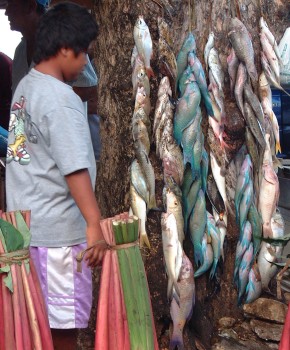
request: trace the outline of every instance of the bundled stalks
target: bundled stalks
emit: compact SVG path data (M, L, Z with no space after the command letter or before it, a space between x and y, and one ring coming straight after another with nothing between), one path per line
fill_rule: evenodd
M130 217L127 212L123 214L107 219L101 221L101 225L104 237L108 245L108 249L103 261L100 292L98 304L95 349L110 350L110 349L135 350L157 350L158 346L149 292L146 275L138 243L139 231L139 220L136 216Z
M0 226L0 302L0 349L19 350L53 350L53 344L47 315L42 293L34 265L29 256L30 233L29 229L30 221L30 212L16 212L1 213Z

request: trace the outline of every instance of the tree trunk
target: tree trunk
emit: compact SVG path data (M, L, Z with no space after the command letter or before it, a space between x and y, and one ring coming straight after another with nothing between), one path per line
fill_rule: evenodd
M255 63L259 74L261 70L260 58L259 17L263 16L278 42L289 24L290 2L283 0L251 0L237 1L240 7L238 12L234 1L224 0L203 1L199 0L141 0L96 0L94 10L99 27L95 56L99 79L98 99L99 103L99 114L103 118L101 132L103 148L97 176L97 196L103 217L109 217L128 210L130 206L129 195L130 172L129 168L134 157L131 123L135 101L132 97L132 80L131 54L134 46L133 29L138 15L142 14L149 28L153 42L154 54L151 65L156 76L151 81L151 120L153 124L154 108L156 102L158 85L162 77L158 70L157 62L158 54L158 39L157 18L162 15L169 26L174 44L174 52L177 54L187 33L191 29L195 36L197 44L197 55L204 67L203 51L210 31L215 32L215 46L218 50L225 75L226 120L226 131L235 150L243 143L244 125L240 114L234 100L230 97L229 80L226 62L229 47L228 28L230 18L240 13L241 19L251 34L255 53ZM210 349L217 331L217 322L222 317L244 318L241 310L237 305L237 293L232 281L236 246L238 233L234 217L229 216L229 220L225 250L225 264L218 274L219 278L218 283L209 282L207 273L196 280L196 303L191 320L184 333L186 349L196 349L195 339L200 339L205 349ZM170 316L166 294L167 278L164 270L161 234L160 212L149 212L147 226L152 249L146 259L145 263L151 295L157 333L160 349L168 349ZM161 162L155 153L155 146L151 144L150 159L155 169L157 206L162 207L163 172ZM95 308L93 308L90 333L81 332L79 340L82 345L80 349L94 349ZM184 248L189 258L193 261L192 243L186 238ZM203 109L204 131L207 127L207 116ZM156 3L164 4L163 9ZM237 129L243 132L234 133Z

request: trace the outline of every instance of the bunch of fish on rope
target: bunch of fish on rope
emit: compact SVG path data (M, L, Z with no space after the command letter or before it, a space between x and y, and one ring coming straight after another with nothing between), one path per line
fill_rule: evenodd
M237 225L239 229L239 238L237 243L234 274L234 281L238 290L238 304L249 303L260 297L262 290L267 290L270 280L277 274L277 267L273 263L281 257L283 245L265 241L284 237L284 222L281 214L278 209L279 191L279 181L276 173L281 164L276 155L281 152L278 121L272 109L271 86L281 89L279 67L280 55L276 41L265 20L262 16L259 23L260 31L262 73L258 76L256 69L254 52L250 35L243 23L237 18L231 19L228 36L232 46L230 54L227 59L232 94L241 113L244 118L246 126L245 143L229 166L229 170L234 178L233 188L235 188L234 201Z
M149 158L151 142L155 143L157 156L162 160L164 185L163 194L163 204L165 211L161 216L163 250L168 283L167 293L173 325L170 349L183 342L182 337L183 327L191 315L195 297L194 277L198 277L208 271L210 280L215 277L220 259L224 260L224 243L227 231L228 214L236 215L239 235L236 252L235 269L233 278L238 290L238 303L249 303L258 298L263 289L267 289L270 281L277 272L277 267L272 264L281 254L282 247L265 239L284 236L284 221L277 207L279 195L279 185L277 175L277 166L281 166L276 154L281 151L277 119L271 107L271 85L281 89L279 78L279 54L275 40L263 17L260 21L262 51L261 56L263 70L258 79L251 37L243 23L237 18L231 18L228 36L231 48L227 61L231 93L245 121L245 143L232 161L228 161L226 151L227 145L224 131L226 120L224 89L224 74L215 43L214 32L210 34L204 50L204 58L209 85L201 63L196 54L196 43L194 35L189 31L176 57L173 50L173 44L167 24L162 17L158 17L158 69L163 76L159 84L152 131L149 116L151 108L149 79L153 74L150 62L152 55L152 41L149 29L143 17L139 15L134 28L134 47L131 60L133 69L132 79L133 95L136 99L132 123L134 146L136 158L132 163L130 194L132 212L141 219L141 244L151 247L146 231L146 222L148 211L156 207L154 170ZM183 249L184 236L188 234L193 244L196 272ZM209 155L205 149L202 122L201 103L203 103L208 117L207 141L209 148ZM226 189L226 177L230 179L232 191ZM207 197L213 207L210 213L206 208Z

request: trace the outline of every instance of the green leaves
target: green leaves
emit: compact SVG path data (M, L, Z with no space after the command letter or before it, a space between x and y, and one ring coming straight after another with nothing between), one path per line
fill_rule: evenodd
M24 239L22 235L13 225L2 219L0 219L0 229L4 238L6 246L7 252L12 252L18 250L23 249L24 245Z

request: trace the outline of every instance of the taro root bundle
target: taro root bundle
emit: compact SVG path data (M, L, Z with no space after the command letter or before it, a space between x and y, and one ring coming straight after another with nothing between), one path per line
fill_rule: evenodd
M139 240L139 219L135 216L129 216L127 212L111 218L105 219L101 221L101 225L104 237L108 245L108 249L105 255L102 266L102 272L96 324L96 330L95 349L110 350L158 350L158 346L152 310L150 297L146 274L138 244Z
M24 212L17 211L13 212L1 213L0 224L0 332L0 349L13 350L53 350L53 344L46 309L43 298L42 292L34 265L29 256L30 233L29 229L30 221L30 211Z

